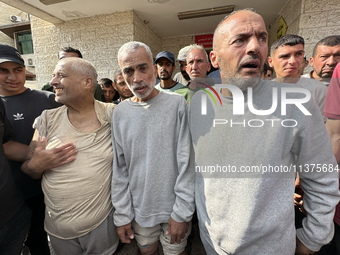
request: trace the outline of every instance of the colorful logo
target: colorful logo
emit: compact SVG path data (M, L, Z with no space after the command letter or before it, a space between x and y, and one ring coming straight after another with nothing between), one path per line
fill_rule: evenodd
M206 95L204 94L202 94L202 103L201 114L206 116L207 112ZM222 102L220 97L215 89L211 86L205 83L199 82L198 83L200 84L207 87L208 88L216 95L222 107ZM199 88L199 89L204 91L205 92L211 97L217 107L217 103L215 99L213 94L205 88Z

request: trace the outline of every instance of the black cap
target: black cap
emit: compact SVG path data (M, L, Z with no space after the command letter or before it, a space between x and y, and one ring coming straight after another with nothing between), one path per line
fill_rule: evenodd
M25 66L24 60L23 59L18 51L14 48L8 45L4 44L0 44L0 63L9 62L14 62L22 66Z
M158 53L155 59L155 62L156 64L159 59L164 57L165 58L166 58L175 65L175 59L174 54L168 51L163 51L159 53Z

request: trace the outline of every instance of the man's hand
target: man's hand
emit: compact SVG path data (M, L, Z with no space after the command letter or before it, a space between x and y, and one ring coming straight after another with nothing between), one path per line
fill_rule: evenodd
M184 237L188 230L188 223L186 222L177 222L170 217L169 221L168 222L168 228L166 232L167 236L169 234L171 235L171 239L170 243L172 244L176 242L177 243L179 244Z
M41 140L36 140L31 142L29 149L28 156L28 160L23 164L22 169L24 172L28 174L34 178L40 178L44 171L67 164L75 160L77 152L75 147L73 143L68 143L52 149L46 151L47 140L45 136Z
M307 215L307 212L304 210L303 205L303 198L300 194L296 193L294 193L294 204L303 214Z
M131 226L131 221L129 224L122 226L117 227L117 232L122 243L131 243L131 239L135 238L134 237L134 233Z
M314 254L314 252L310 250L303 244L302 243L297 237L296 239L296 248L295 255L307 255Z
M294 200L294 204L303 214L307 215L307 212L304 210L303 205L303 197L304 193L300 185L300 179L298 175L295 181L295 187Z

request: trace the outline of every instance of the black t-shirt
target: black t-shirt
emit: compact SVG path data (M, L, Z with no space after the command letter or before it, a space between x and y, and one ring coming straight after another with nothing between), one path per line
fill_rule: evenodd
M16 189L14 181L10 167L4 153L3 144L4 143L9 141L12 135L10 123L6 118L5 109L2 101L0 99L0 137L1 141L0 152L0 202L1 206L0 213L0 228L14 216L24 203L20 195Z
M12 140L18 142L29 145L32 139L34 133L33 124L35 119L41 114L43 110L55 108L62 105L59 103L55 102L55 94L50 92L27 89L23 93L11 96L2 96L1 98L5 105L7 117L12 127L14 134ZM9 161L10 166L12 170L16 184L22 191L26 199L37 195L42 194L41 185L41 181L33 179L21 171L21 162Z

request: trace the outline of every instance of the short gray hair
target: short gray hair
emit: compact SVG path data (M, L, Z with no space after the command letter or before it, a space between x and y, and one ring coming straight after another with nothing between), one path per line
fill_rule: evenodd
M57 63L64 63L71 62L71 63L70 67L73 72L76 72L82 74L83 76L87 76L91 78L93 81L93 91L95 90L97 85L97 81L98 75L96 70L94 66L88 61L81 58L73 57L69 57L71 58L64 58L58 61L60 62Z
M190 49L188 53L188 54L193 50L199 50L203 52L204 52L204 53L206 57L206 61L209 62L209 58L207 53L203 46L201 45L196 44L192 44L190 45Z
M128 53L132 52L136 52L140 47L143 47L146 51L149 57L150 57L151 63L153 63L153 56L151 51L149 47L145 44L141 42L135 41L131 41L133 42L124 43L126 44L122 45L118 52L118 61Z
M117 83L117 78L120 74L121 75L123 76L122 71L120 68L118 70L117 68L114 72L113 77L114 82Z

